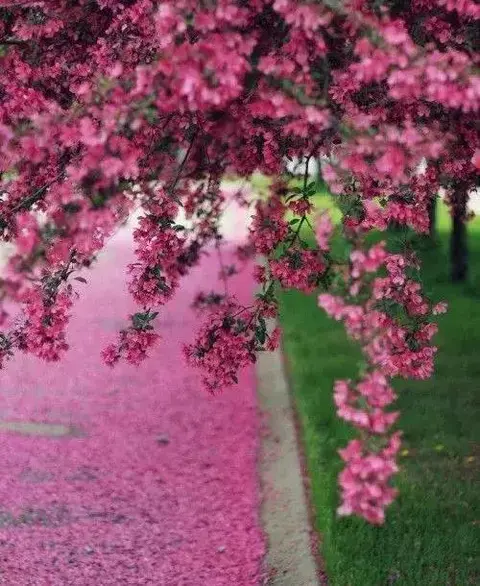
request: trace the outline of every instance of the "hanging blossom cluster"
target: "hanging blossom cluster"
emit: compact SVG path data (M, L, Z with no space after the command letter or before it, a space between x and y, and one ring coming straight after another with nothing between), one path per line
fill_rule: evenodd
M264 300L260 300L251 308L245 308L238 305L233 298L223 304L219 304L214 300L209 308L209 319L200 330L193 344L185 346L185 353L190 363L204 371L204 386L212 393L238 382L237 374L240 369L256 361L256 355L259 351L274 350L279 346L280 331L277 327L273 331L268 332L265 318L276 314L276 307L271 305L267 308Z
M419 269L415 258L388 253L383 242L365 250L355 249L350 256L350 262L337 286L345 295L320 294L318 300L319 304L333 319L343 322L350 337L361 344L365 357L365 367L357 380L338 380L335 384L334 399L338 416L357 428L362 438L353 440L340 454L347 465L339 477L343 500L338 512L343 515L358 514L373 523L383 523L385 506L391 503L396 493L389 484L391 477L397 470L395 456L400 446L400 433L391 431L400 413L387 410L397 398L391 386L391 379L397 376L413 379L422 379L430 377L434 367L433 360L436 348L430 343L438 328L431 321L432 315L445 312L445 304L432 305L422 294L420 284L408 276L408 269Z
M222 176L233 175L247 179L256 171L273 179L267 196L256 201L248 242L237 250L239 265L260 254L265 262L254 271L261 290L249 306L242 306L228 288L228 279L239 269L221 264L223 291L198 294L194 305L208 316L184 354L202 372L206 388L213 393L235 382L239 369L255 361L257 353L278 347L280 333L268 320L277 317L276 293L279 286L320 293L319 303L362 347L367 365L356 380L336 382L334 399L340 416L359 430L359 436L340 453L346 465L340 479L342 498L340 513L358 515L379 524L395 494L391 482L401 435L393 429L399 416L389 408L394 401L393 377L426 378L433 372L432 316L446 309L424 297L417 277L418 261L408 249L392 251L385 245L369 245L368 233L392 225L422 233L428 230L428 207L441 186L453 210L465 209L467 197L478 176L480 147L477 121L480 108L479 60L474 41L478 35L479 7L473 0L410 0L396 4L374 0L268 0L199 2L195 0L0 0L0 237L14 249L0 280L0 364L20 350L47 360L59 360L68 348L68 321L72 305L89 279L87 269L95 263L96 256L133 213L141 215L133 235L136 259L128 268L128 288L139 308L102 354L109 366L123 359L138 365L160 339L155 319L205 253L221 255L220 223L229 199L222 186ZM343 215L336 229L325 212L313 223L315 186L307 174L310 160L324 158L323 175ZM293 158L307 162L304 180L292 182L285 163ZM345 239L349 257L336 259L330 243L333 237ZM316 233L316 247L304 238L308 227Z

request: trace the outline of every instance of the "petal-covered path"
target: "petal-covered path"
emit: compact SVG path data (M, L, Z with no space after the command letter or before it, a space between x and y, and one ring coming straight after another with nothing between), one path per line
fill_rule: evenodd
M134 308L126 291L124 267L131 257L131 244L125 235L117 236L91 273L77 304L69 332L70 351L62 363L46 364L30 357L16 356L0 379L0 453L2 464L0 480L0 584L10 586L97 586L118 585L193 586L259 585L264 558L264 540L259 523L259 494L256 468L258 429L253 370L243 372L238 387L218 397L209 397L200 387L197 373L186 368L181 351L182 343L192 339L196 318L189 305L194 294L199 288L211 289L219 270L215 255L207 258L157 319L163 339L158 348L141 367L121 365L112 371L100 363L99 352L125 322L123 318ZM54 428L5 429L5 423L40 422L72 426L71 434L55 437ZM233 284L241 296L252 295L253 281L245 272Z

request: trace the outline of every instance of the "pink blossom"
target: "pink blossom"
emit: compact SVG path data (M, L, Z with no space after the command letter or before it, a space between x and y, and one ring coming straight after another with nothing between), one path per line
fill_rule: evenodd
M37 221L32 214L26 213L22 213L17 216L17 231L16 244L19 252L27 255L31 254L33 250L39 241L39 229Z
M434 315L443 314L441 313L446 313L448 309L448 306L446 302L439 302L434 306L432 311Z
M327 313L329 315L338 321L342 318L344 314L344 310L345 306L343 301L340 297L329 294L322 294L318 296L318 302L319 306L323 308Z
M473 155L471 161L473 165L476 169L480 169L480 149L477 149Z
M316 222L316 240L320 250L327 251L330 249L330 245L329 241L333 233L334 229L329 213L325 212L320 214Z

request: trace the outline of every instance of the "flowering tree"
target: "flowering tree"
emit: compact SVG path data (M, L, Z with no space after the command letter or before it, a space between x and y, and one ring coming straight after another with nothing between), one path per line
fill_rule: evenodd
M123 359L138 365L159 339L154 320L206 249L220 245L219 225L226 199L220 180L227 173L247 178L256 170L273 178L268 199L256 202L249 241L237 251L240 259L262 254L266 262L254 270L262 291L244 308L231 294L205 292L194 301L210 313L185 353L188 360L203 370L205 386L212 392L236 382L238 369L255 361L257 352L278 346L279 330L269 331L266 319L277 315L276 292L279 286L319 292L319 304L362 345L366 364L356 380L336 381L334 397L338 415L359 429L359 436L340 452L346 466L340 477L342 503L338 512L380 523L396 492L390 484L401 434L391 431L399 413L387 410L396 398L390 382L393 377L426 378L433 373L432 315L446 309L427 300L416 277L420 265L412 250L389 251L384 241L370 246L366 237L373 230L384 230L391 221L419 232L428 231L428 207L440 184L450 190L453 208L465 197L480 165L478 126L480 87L475 39L480 10L475 0L318 0L0 0L0 228L3 239L16 245L1 284L3 332L0 336L1 362L20 350L50 361L60 359L67 348L66 329L82 269L89 266L114 233L135 210L142 210L134 235L136 262L129 265L128 288L139 307L102 355L109 366ZM307 174L310 161L326 156L330 162L322 172L343 213L343 223L335 228L326 212L310 223L315 186ZM306 173L300 184L289 182L285 163L293 157L305 160ZM348 254L337 259L329 246L333 235L344 238ZM7 313L12 301L22 307L22 317L12 320ZM305 227L314 229L317 244L313 249L305 239ZM428 162L424 175L414 172L423 158ZM189 222L185 226L178 222L180 208ZM222 266L224 280L230 272Z

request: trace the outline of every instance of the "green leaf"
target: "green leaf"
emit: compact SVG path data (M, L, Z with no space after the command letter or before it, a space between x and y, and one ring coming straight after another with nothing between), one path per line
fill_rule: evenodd
M265 343L266 337L266 332L262 327L258 326L255 329L255 336L258 342L263 345Z

